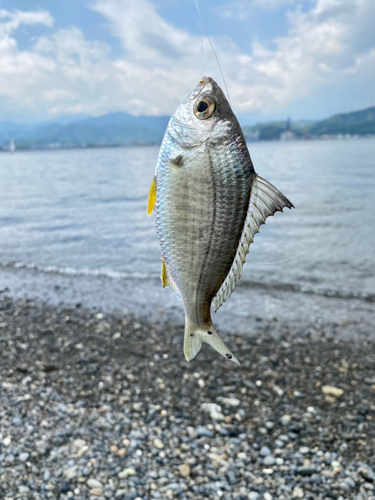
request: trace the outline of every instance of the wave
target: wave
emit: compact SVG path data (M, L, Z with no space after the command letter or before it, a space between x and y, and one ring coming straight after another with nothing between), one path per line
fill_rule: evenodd
M95 269L83 268L78 269L69 267L61 267L53 265L46 265L16 261L4 261L0 263L0 269L8 269L19 270L24 269L48 274L52 274L66 276L97 277L118 280L159 280L161 276L157 273L146 273L122 271L118 271L106 268ZM239 281L238 288L256 288L266 290L275 290L321 296L329 298L336 298L349 300L352 299L361 300L366 302L375 303L375 294L362 292L344 291L308 287L304 285L300 285L289 283L272 283L244 280Z
M257 288L277 290L289 292L301 293L311 295L316 295L329 298L352 299L357 299L372 303L375 302L375 294L371 293L358 292L333 290L331 289L314 288L288 283L269 283L250 281L243 280L239 282L239 287Z
M135 279L144 280L148 279L159 278L159 275L149 273L145 273L121 271L117 271L106 268L95 269L83 268L78 269L69 267L61 267L53 265L45 265L33 263L29 263L20 261L4 261L0 263L0 268L9 269L23 269L41 272L69 276L73 276L100 277L114 279Z

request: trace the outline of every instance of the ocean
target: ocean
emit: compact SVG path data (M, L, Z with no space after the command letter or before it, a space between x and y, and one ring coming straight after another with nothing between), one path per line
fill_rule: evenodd
M133 309L136 314L153 314L168 310L174 318L183 320L182 306L171 291L162 290L160 283L160 251L152 216L147 219L146 202L158 155L158 147L131 147L127 148L85 149L0 153L0 289L17 296L29 296L46 300L76 302L99 308ZM375 198L375 141L371 140L345 141L263 142L248 144L256 171L280 189L296 207L269 218L252 245L239 287L217 315L221 324L229 330L234 322L243 329L252 328L252 320L264 317L297 318L307 313L312 321L319 320L319 314L345 319L362 307L370 307L375 300L375 224L374 220ZM323 306L330 297L331 305L342 299L336 317L331 306Z

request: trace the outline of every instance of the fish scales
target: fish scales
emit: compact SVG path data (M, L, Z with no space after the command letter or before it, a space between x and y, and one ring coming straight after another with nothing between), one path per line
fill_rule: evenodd
M257 198L258 191L263 193L261 185L257 178L240 126L219 86L212 79L204 77L194 91L185 99L171 119L162 143L150 196L155 202L155 222L161 248L163 286L168 285L181 297L185 311L185 333L184 350L187 360L193 359L199 351L203 342L211 344L220 354L238 363L237 359L220 338L211 320L211 305L213 301L220 305L234 289L240 277L245 256L248 250L247 233L255 233L260 225L281 206L291 206L290 202L272 186L276 194L269 187L261 197ZM283 202L273 200L278 192Z

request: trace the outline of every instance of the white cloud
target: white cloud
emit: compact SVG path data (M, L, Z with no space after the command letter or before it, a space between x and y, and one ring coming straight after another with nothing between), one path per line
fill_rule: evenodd
M52 17L48 12L44 11L32 12L28 12L16 11L12 13L1 8L0 13L0 20L4 21L0 24L0 37L3 38L11 34L23 24L27 25L42 24L49 27L53 26L54 21Z
M60 29L39 37L28 50L21 50L17 47L16 30L23 24L40 24L52 28L53 20L48 12L17 12L0 11L0 108L7 116L27 111L30 117L43 118L69 113L88 113L97 115L119 110L137 114L170 114L200 78L200 38L169 23L163 19L149 0L97 0L91 7L105 18L111 31L122 43L124 55L116 59L112 57L110 47L102 42L87 40L79 28ZM295 7L288 13L289 28L286 35L275 39L266 44L254 40L247 53L241 52L237 46L227 38L217 37L213 40L226 76L234 110L239 113L253 112L274 113L297 100L303 99L326 86L347 85L347 92L350 96L350 85L358 86L355 79L367 78L375 61L375 44L373 33L375 18L375 2L371 0L315 0L307 12ZM203 71L221 81L217 64L206 41Z

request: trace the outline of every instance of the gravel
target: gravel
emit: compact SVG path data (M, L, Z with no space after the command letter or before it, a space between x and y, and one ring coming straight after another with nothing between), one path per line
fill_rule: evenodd
M106 314L96 310L48 306L25 300L14 301L4 296L0 301L0 498L6 500L31 499L108 499L141 500L161 499L286 500L295 498L375 500L375 347L365 340L358 342L335 339L335 325L320 325L314 332L278 326L278 339L272 337L273 325L265 325L257 337L246 337L237 332L228 342L242 361L242 369L230 364L207 347L190 365L185 362L182 351L183 325L147 321L128 314Z

